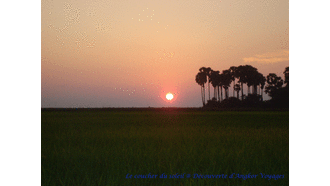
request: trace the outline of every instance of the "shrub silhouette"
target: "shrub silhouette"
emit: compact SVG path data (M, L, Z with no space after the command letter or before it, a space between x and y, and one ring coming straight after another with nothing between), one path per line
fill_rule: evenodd
M229 97L229 98L222 101L220 105L221 105L222 108L234 108L241 107L242 105L242 101L238 99L235 97Z
M208 100L206 106L205 104L205 108L220 108L220 102L217 101L216 98L212 98L212 100Z
M242 102L243 105L245 106L249 106L254 107L263 105L262 104L262 99L261 95L253 94L248 94L248 96L246 96L246 97Z

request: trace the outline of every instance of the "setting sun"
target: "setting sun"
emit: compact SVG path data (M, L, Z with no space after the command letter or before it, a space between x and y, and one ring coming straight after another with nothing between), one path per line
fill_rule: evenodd
M167 101L168 100L172 100L174 96L173 95L172 93L167 93L166 96Z

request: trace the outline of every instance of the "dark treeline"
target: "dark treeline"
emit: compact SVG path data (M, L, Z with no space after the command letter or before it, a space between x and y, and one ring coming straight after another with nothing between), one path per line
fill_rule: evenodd
M234 107L276 107L289 108L289 67L286 67L283 73L285 78L284 80L279 76L274 73L271 73L266 77L262 74L254 67L250 65L241 65L237 67L233 66L228 69L221 72L212 70L210 67L202 67L197 74L195 80L201 87L201 94L203 107L221 108ZM265 101L263 99L263 91L271 97L271 100ZM229 97L229 87L233 87L232 97ZM243 87L244 83L247 87L247 95L244 94ZM211 84L213 87L213 98L211 98ZM206 85L208 88L208 93L205 92ZM206 103L206 97L208 94L208 99Z

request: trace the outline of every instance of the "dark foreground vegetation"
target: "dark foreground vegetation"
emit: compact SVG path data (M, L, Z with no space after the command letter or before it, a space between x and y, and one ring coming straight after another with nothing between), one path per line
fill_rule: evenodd
M176 109L172 108L148 110L152 108L145 109L126 111L128 110L100 109L42 109L42 165L41 169L42 179L42 185L164 185L242 185L288 185L289 175L289 111L243 111L239 112L227 111L208 111L189 109ZM193 178L197 175L229 175L236 174L233 178ZM284 178L275 179L262 178L260 174L273 175L284 175ZM158 175L157 178L134 178L135 175L149 175ZM238 175L259 175L255 178L234 178ZM168 178L159 178L161 174L166 174ZM125 178L131 174L133 178ZM185 174L183 178L177 175ZM188 173L191 177L187 178Z
M99 111L121 112L143 112L147 111L152 112L159 112L163 113L172 112L206 112L215 110L218 111L289 111L289 109L287 108L275 108L269 107L271 108L263 107L265 108L255 107L246 107L218 108L212 109L214 108L200 107L148 107L128 107L116 108L110 107L106 107L104 108L42 108L41 111L45 113L48 112L58 111L59 112L65 112L70 111L81 112L94 111L92 112Z

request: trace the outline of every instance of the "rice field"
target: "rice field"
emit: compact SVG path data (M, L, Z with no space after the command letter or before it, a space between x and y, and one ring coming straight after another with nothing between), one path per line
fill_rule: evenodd
M83 110L42 110L42 147L41 162L42 185L112 185L227 185L252 186L259 185L289 185L289 111L219 111L179 110L135 110L131 111L113 110Z

